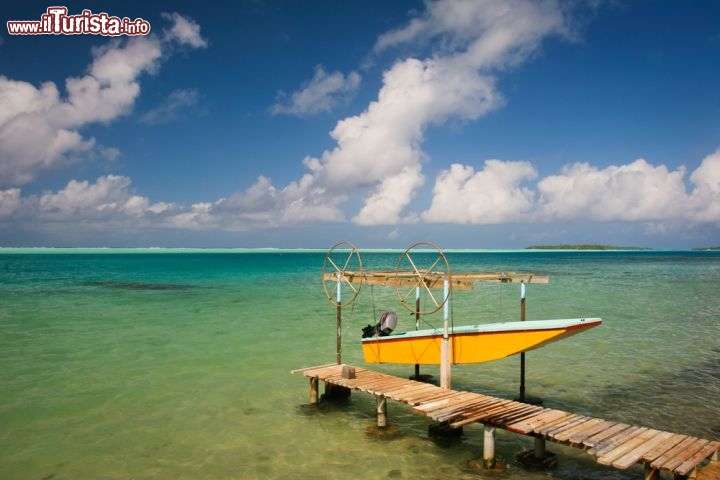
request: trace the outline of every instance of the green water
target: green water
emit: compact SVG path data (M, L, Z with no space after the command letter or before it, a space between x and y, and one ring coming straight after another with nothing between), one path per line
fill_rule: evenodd
M592 458L573 448L547 444L560 457L559 466L550 472L525 471L515 460L516 453L533 446L531 439L498 430L497 454L509 467L500 477L467 469L467 461L482 455L482 426L467 426L460 442L441 442L428 437L429 420L401 404L389 402L389 417L400 433L384 440L373 435L375 400L367 394L353 393L349 402L308 407L308 379L289 370L335 361L335 309L325 296L320 277L325 251L35 251L7 250L0 254L0 479L289 479L432 478L586 479L641 478L640 466L623 473L594 463ZM528 394L543 398L546 406L714 439L720 438L720 254L709 252L452 252L447 255L454 271L528 271L551 276L550 284L528 286L527 318L603 317L603 326L528 354ZM454 323L472 323L518 319L518 285L484 284L469 292L455 292L451 308ZM359 344L360 330L385 308L401 311L394 289L365 287L343 317L343 362L363 365ZM453 367L453 387L511 398L517 395L519 362L516 357L492 363ZM394 269L400 252L363 253L364 267ZM371 365L375 369L404 376L413 373L405 366ZM405 328L415 327L411 316L402 315ZM427 318L432 325L443 323L440 315ZM439 374L437 368L423 367L423 373Z

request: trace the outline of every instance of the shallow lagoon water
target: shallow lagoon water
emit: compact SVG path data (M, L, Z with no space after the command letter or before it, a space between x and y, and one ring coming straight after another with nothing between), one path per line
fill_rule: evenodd
M308 379L289 370L335 361L335 308L327 299L320 280L324 251L5 251L0 256L0 479L230 479L489 478L490 474L467 469L467 462L482 455L482 426L467 426L460 442L437 442L428 436L429 420L401 404L389 401L389 417L400 433L382 440L367 432L374 424L374 398L355 391L348 402L308 407ZM714 439L720 439L720 302L716 288L720 281L720 254L713 252L448 252L453 271L526 271L550 275L550 284L527 286L527 319L602 316L603 326L527 354L527 394L544 399L545 406ZM514 460L517 453L532 446L531 439L498 430L497 454L509 466L502 479L641 479L640 466L624 472L601 466L578 450L548 443L548 449L560 455L558 468L548 472L526 471ZM472 292L455 292L451 308L455 324L518 319L519 287L511 284L478 284ZM403 312L393 289L364 287L354 304L343 312L343 362L363 365L359 344L360 330L385 308ZM453 387L513 398L519 389L519 358L513 357L496 362L453 367ZM400 252L362 253L365 268L394 269ZM370 365L375 369L404 376L411 373L405 365ZM438 315L426 319L432 326L443 322ZM410 313L400 321L414 329ZM438 375L437 368L423 367L423 372Z

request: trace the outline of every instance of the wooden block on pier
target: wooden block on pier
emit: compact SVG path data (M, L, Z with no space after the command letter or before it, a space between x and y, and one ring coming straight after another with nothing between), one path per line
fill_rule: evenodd
M356 372L355 367L350 366L346 365L342 365L342 378L345 379L355 379L356 377Z

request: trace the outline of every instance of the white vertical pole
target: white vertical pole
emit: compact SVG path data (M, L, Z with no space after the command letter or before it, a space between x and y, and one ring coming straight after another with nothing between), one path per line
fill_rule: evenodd
M450 353L449 330L449 304L450 300L449 295L449 280L446 278L444 282L444 297L445 301L444 306L444 313L443 336L441 347L441 388L446 389L451 389L451 362Z
M490 424L483 424L484 428L483 449L483 459L484 467L488 469L493 469L495 466L495 427Z
M342 340L341 341L342 319L342 314L341 291L341 274L339 271L337 274L337 311L336 334L337 339L336 342L336 356L337 364L341 364Z
M519 402L525 402L525 393L526 389L525 384L525 352L522 352L520 356L520 383ZM520 289L520 320L525 322L525 310L526 286L524 282L521 282Z

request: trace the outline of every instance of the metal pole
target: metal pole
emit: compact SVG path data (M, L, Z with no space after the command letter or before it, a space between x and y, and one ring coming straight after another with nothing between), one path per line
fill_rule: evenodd
M415 317L416 323L416 331L419 330L420 308L420 289L419 285L416 289ZM415 363L415 380L420 380L420 365Z
M522 352L520 359L520 389L519 402L525 402L525 352ZM520 320L524 322L526 318L525 309L525 305L526 301L525 296L525 283L521 281L521 289L520 312Z
M441 351L441 388L446 389L451 389L451 364L450 353L449 330L448 319L449 321L449 305L450 301L449 296L449 282L447 277L444 282L444 297L445 301L444 306L444 314L443 335Z
M342 340L341 341L342 317L341 287L341 275L338 271L337 278L337 310L336 333L337 340L336 343L336 356L337 364L341 364Z

